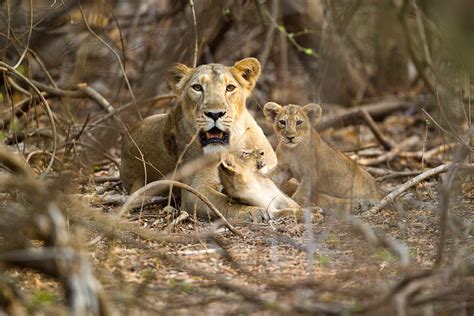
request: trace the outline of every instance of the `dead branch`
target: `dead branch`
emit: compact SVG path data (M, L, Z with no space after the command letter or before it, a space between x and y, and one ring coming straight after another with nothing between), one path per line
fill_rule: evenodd
M363 109L362 109L358 112L358 114L365 122L371 130L378 141L382 144L385 149L390 150L395 147L395 145L393 141L392 141L382 133L367 110Z
M99 282L94 278L91 267L86 256L73 249L65 220L61 211L43 184L35 178L25 165L2 148L0 148L0 162L15 172L9 180L1 184L10 189L16 189L23 192L33 207L29 210L27 214L20 212L15 216L26 216L21 223L25 226L31 226L34 231L35 238L43 241L44 247L32 248L27 246L0 252L0 261L7 266L17 267L30 269L58 279L62 284L65 290L71 313L77 315L85 315L90 313L98 315L109 315L111 311Z
M401 177L406 177L419 175L423 171L402 171L400 172L391 172L382 176L377 177L376 180L378 182L384 181L388 179L391 179Z
M195 195L205 204L209 207L216 217L223 221L226 227L233 233L238 236L243 237L242 233L241 233L231 225L218 209L210 202L208 198L203 195L198 191L190 186L177 181L169 180L159 180L147 184L143 187L132 194L129 199L117 213L116 218L122 217L124 213L130 209L130 205L141 195L146 193L151 190L156 190L157 187L168 186L172 185L182 189L186 190Z
M425 160L431 159L433 157L451 150L452 149L456 147L456 143L450 143L446 144L442 144L431 149L425 152L421 151L413 152L402 152L398 155L401 157L408 158L414 158L420 160L424 159Z
M129 102L117 108L115 108L110 112L104 116L96 120L93 124L99 124L111 118L130 107L135 105L134 102ZM176 94L167 94L163 95L159 95L139 101L137 101L139 105L140 104L144 104L151 103L163 100L168 100L176 98Z
M0 70L10 73L15 76L19 78L29 85L41 100L43 105L44 106L51 125L52 137L53 141L53 145L51 157L47 167L41 175L43 177L50 172L54 163L55 158L57 149L57 136L56 127L53 114L49 105L46 99L36 86L27 78L15 69L10 66L4 62L0 61Z
M356 159L357 163L361 165L368 166L378 165L379 164L385 162L390 161L393 159L405 148L411 147L419 142L419 136L415 135L403 141L394 147L388 152L375 158L360 159Z
M193 68L197 66L198 58L198 30L197 25L195 8L194 4L194 0L189 0L190 8L191 8L193 24L195 39L194 51L193 64Z
M411 99L402 100L398 99L384 99L384 100L370 104L364 105L359 108L349 110L335 117L329 118L321 122L316 128L319 133L330 128L338 128L359 122L360 117L358 113L360 110L364 110L373 118L381 118L396 111L406 110L413 107L418 108L423 100Z
M125 67L120 57L116 51L115 49L114 49L97 34L90 26L88 22L80 2L79 0L79 9L81 13L83 20L84 23L88 31L100 42L106 47L110 50L116 59L120 67L124 80L129 91L136 108L138 114L141 121L143 119L140 111L137 104L136 103L136 99L134 93L127 76L125 69Z
M451 164L444 164L435 168L428 170L399 186L389 194L382 199L382 200L369 210L363 214L363 217L371 216L377 213L384 207L388 204L394 202L395 199L410 188L416 185L422 181L431 177L447 171Z

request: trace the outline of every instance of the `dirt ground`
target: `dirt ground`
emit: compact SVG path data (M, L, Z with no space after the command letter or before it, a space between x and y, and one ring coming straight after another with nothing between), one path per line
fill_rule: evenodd
M470 277L431 278L425 275L435 264L439 240L438 187L441 177L434 177L409 190L393 204L376 214L363 220L382 235L405 244L410 256L409 265L403 265L387 248L374 246L354 230L353 224L329 213L318 214L311 225L300 224L289 218L267 223L235 223L236 227L245 237L235 236L224 227L194 220L192 216L170 229L170 218L177 218L181 214L170 214L159 204L131 211L123 221L154 234L173 236L180 240L176 242L163 242L145 238L125 229L118 231L120 237L107 236L97 239L97 231L85 225L73 228L82 234L84 242L95 240L87 245L82 245L93 265L95 275L103 285L113 308L125 315L164 314L181 315L288 314L333 314L337 315L394 313L402 298L389 295L406 280L417 277L429 283L415 301L410 301L409 315L473 315L474 279ZM9 276L18 281L33 314L64 314L62 290L56 282L30 272L11 270ZM445 141L421 124L416 124L416 119L394 114L382 124L383 130L396 141L402 140L410 128L410 133L426 139L426 149L436 146ZM465 223L474 222L474 189L472 178L460 177L458 188L452 195L451 215ZM365 144L375 142L366 127L348 127L335 131L331 130L324 133L325 138L339 148L356 148L357 142ZM449 231L441 270L449 271L462 247L465 256L472 257L474 248L472 228L466 227L464 238L454 238ZM99 185L81 185L77 187L80 193L94 196L123 193L119 182L106 182ZM394 171L421 169L420 160L399 155L389 163L379 167ZM377 183L388 192L411 177L393 177ZM100 199L93 199L90 204L95 212L112 214L120 208L100 204ZM117 171L109 164L94 172L95 178L117 175ZM423 163L434 165L450 160L451 154L447 152ZM389 127L402 123L406 128L393 129ZM418 144L411 151L421 150L422 144ZM198 240L189 236L200 236Z

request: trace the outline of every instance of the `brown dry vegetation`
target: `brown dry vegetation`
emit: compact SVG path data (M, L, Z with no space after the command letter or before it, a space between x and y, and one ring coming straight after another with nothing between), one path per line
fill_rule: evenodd
M371 1L349 0L326 1L194 0L24 1L0 1L0 134L3 144L0 149L0 313L21 315L30 314L200 314L463 315L474 315L474 210L472 101L474 61L474 8L471 1ZM384 190L394 196L367 210L356 205L350 215L323 213L310 226L286 219L264 223L231 223L242 236L232 233L220 222L199 221L183 210L166 207L168 198L141 199L119 219L117 215L128 198L120 184L117 167L120 163L120 136L128 124L154 113L165 113L176 104L164 81L164 72L174 60L190 65L216 62L227 64L248 56L258 57L264 69L248 106L274 146L271 127L263 118L261 107L266 101L301 104L321 102L324 114L319 129L324 139L367 167Z

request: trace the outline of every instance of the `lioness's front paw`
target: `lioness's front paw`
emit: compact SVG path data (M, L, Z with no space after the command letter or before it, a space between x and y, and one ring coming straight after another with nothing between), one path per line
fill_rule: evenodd
M262 223L274 219L274 218L266 209L255 207L253 207L248 210L248 216L247 220L250 222L257 223Z

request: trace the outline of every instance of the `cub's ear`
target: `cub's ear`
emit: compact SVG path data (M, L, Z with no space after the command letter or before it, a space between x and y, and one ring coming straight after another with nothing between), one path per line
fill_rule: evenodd
M314 127L319 123L322 113L322 109L320 105L318 104L313 103L309 103L303 107L303 110L306 114L310 122L310 125Z
M242 85L242 86L246 88L251 92L255 86L256 82L259 77L261 73L261 66L259 62L256 58L250 57L252 58L246 58L239 61L234 64L231 68L231 70L237 78Z
M264 106L263 110L264 114L267 120L273 123L276 119L276 118L282 109L282 106L274 102L267 102Z
M236 166L235 161L232 155L228 154L223 154L221 158L220 165L220 167L224 169L225 171L229 173L234 174L236 173Z
M189 76L193 68L191 68L183 64L177 63L175 63L167 70L166 75L166 79L169 86L175 94L176 93L183 89L184 83Z

